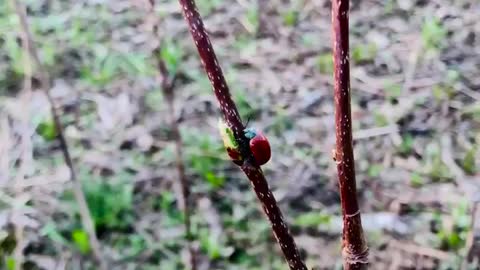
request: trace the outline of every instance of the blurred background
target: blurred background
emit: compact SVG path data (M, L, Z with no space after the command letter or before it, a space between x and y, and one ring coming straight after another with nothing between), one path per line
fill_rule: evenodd
M146 0L23 0L33 43L29 44L12 1L1 0L0 11L0 269L101 269L93 254L99 251L110 269L188 269L189 256L175 156L176 148L170 119L175 118L181 133L184 163L191 196L191 236L197 269L288 269L247 179L226 156L216 124L221 115L176 0L157 0L153 12ZM479 213L475 202L479 200L480 104L480 2L463 0L403 1L383 0L350 1L352 107L358 193L373 269L477 269ZM196 0L243 120L265 132L272 146L272 160L262 167L310 269L341 269L341 214L335 164L330 154L335 145L330 20L330 0ZM68 167L64 161L45 89L44 74L51 80L50 94L59 113L75 170L96 230L98 246L89 239ZM173 117L161 86L156 59L161 58L176 77ZM26 52L36 50L41 66ZM470 268L464 263L467 257L473 260Z

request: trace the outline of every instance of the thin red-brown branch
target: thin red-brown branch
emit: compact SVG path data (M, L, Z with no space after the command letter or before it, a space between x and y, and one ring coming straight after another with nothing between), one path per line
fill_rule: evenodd
M367 269L368 261L368 251L361 223L361 218L360 211L357 199L354 160L352 137L352 129L350 95L350 77L349 54L349 29L348 25L349 7L349 0L332 0L333 53L335 89L334 88L335 104L336 142L335 159L337 166L338 176L343 217L343 247L344 269L348 270L359 269Z
M271 224L272 230L278 242L290 269L301 270L306 270L307 268L300 256L298 249L279 208L260 167L255 164L254 159L248 145L248 140L244 134L244 127L235 104L231 97L228 86L205 29L200 15L193 0L179 0L183 13L185 19L189 26L190 32L197 48L204 68L212 85L226 123L230 129L231 128L238 143L243 160L241 168L248 178L261 204L263 209Z

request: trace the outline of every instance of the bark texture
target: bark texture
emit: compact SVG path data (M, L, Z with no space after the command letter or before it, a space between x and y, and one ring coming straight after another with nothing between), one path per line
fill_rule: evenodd
M349 8L349 0L332 0L333 53L334 67L334 83L336 138L335 160L337 164L338 177L343 217L343 248L342 253L344 261L344 269L348 270L361 269L367 269L368 263L368 251L362 227L360 211L357 198L354 159L352 139L352 127L350 95L350 75L349 52L349 28L348 24Z
M248 141L244 134L245 127L241 119L235 104L231 97L229 89L220 66L213 49L207 33L204 27L201 17L193 0L179 0L183 13L184 17L187 22L194 42L198 50L202 64L212 85L226 124L231 128L238 143L242 161L238 164L249 179L266 215L271 223L271 227L290 269L295 270L306 270L307 268L302 260L298 249L279 208L260 167L256 165L254 158L249 148Z

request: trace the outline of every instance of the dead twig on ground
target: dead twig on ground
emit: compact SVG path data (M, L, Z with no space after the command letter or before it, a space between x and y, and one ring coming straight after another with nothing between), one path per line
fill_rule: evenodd
M444 135L441 139L442 152L441 159L455 177L455 182L470 201L471 219L470 231L466 241L466 249L467 253L461 265L461 269L467 269L468 263L472 261L476 258L480 260L480 224L477 219L480 214L480 209L478 206L480 202L480 195L479 197L480 186L474 177L470 177L465 174L460 166L456 163L452 153L452 140L448 135Z
M356 140L368 139L368 138L380 136L387 135L400 132L399 126L395 125L388 125L390 126L378 127L374 127L372 128L359 130L353 133L353 139Z
M415 40L414 43L413 48L409 56L408 61L408 65L406 69L405 74L404 82L402 88L402 93L407 94L410 90L412 86L412 84L415 78L415 72L417 69L418 62L420 53L422 52L423 48L422 44L420 40Z
M62 124L53 99L49 92L52 87L51 83L51 79L46 69L42 64L39 58L28 24L26 10L19 0L11 0L20 22L21 30L24 37L24 42L29 44L24 46L29 50L28 52L31 59L37 68L39 74L41 86L50 104L52 117L55 125L60 146L66 164L70 171L70 179L73 184L73 190L75 198L79 206L81 219L84 228L89 237L90 243L94 256L102 270L108 270L108 268L106 260L102 254L99 241L96 235L95 227L82 187L81 182L77 179L73 163L65 137Z
M424 256L444 261L450 260L452 258L452 254L445 252L441 250L434 249L429 247L421 246L415 244L403 242L395 240L393 240L390 244L391 248L397 249L413 254L417 254L421 256Z

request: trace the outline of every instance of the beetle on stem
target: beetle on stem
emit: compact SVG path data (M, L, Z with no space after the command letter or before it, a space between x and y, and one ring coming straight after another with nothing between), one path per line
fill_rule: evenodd
M270 160L271 154L271 150L270 145L268 140L262 131L252 128L246 128L244 132L246 137L250 140L249 143L250 149L253 155L258 166L264 165Z

